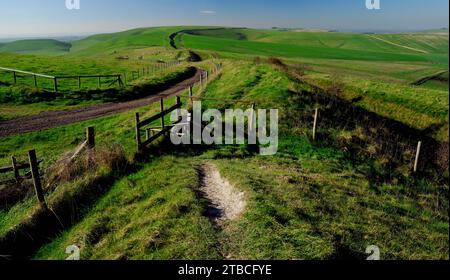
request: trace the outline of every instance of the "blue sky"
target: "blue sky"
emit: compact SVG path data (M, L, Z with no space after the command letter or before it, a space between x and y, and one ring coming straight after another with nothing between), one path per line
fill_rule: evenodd
M120 31L136 27L176 25L204 25L267 28L274 26L287 27L320 28L343 30L363 31L374 30L393 31L418 30L444 27L448 27L448 19L449 0L381 0L381 10L366 10L365 0L216 0L81 0L81 10L66 10L65 0L0 0L0 37L73 35Z

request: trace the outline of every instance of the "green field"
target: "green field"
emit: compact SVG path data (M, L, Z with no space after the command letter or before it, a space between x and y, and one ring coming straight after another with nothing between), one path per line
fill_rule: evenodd
M67 157L83 140L86 126L96 126L97 151L92 155L83 155L54 187L47 189L46 198L51 208L72 220L70 225L41 242L30 258L60 260L66 258L65 247L74 244L80 247L82 259L134 260L139 259L320 259L364 259L367 246L378 245L384 260L449 259L448 169L427 168L425 174L412 175L411 170L416 148L415 135L393 135L386 143L375 137L383 129L377 125L365 126L370 112L386 121L399 122L398 126L438 141L448 141L448 73L414 87L413 82L448 69L448 36L435 31L405 34L359 34L331 32L301 32L293 30L261 30L240 28L194 27L180 26L136 29L118 33L96 35L67 44L46 40L32 49L27 41L0 45L0 66L16 68L51 75L128 73L162 61L185 60L181 66L165 72L157 72L133 82L135 86L163 82L190 66L211 70L212 61L223 63L222 72L202 90L194 88L197 97L209 98L202 103L205 108L249 108L253 102L257 108L276 108L280 110L279 149L275 156L261 157L246 145L216 146L184 146L176 148L164 141L155 143L149 156L142 160L135 156L134 112L139 111L143 119L158 112L160 104L153 104L131 111L47 130L1 138L0 166L9 165L11 155L18 155L20 161L26 161L26 151L34 147L45 171L44 185L58 172L56 160ZM62 110L110 101L107 89L96 99L87 99L66 85L65 94L51 100L32 98L47 93L34 90L30 81L20 78L19 85L11 85L11 75L0 72L0 121L50 110ZM245 194L246 210L238 219L218 226L204 214L207 202L200 194L199 167L206 162L215 164L223 177ZM42 216L32 192L10 207L0 207L0 240L34 227ZM321 108L317 142L311 140L312 115L319 103L312 86L320 86L325 97L342 99L365 112L357 124L341 126L340 119L326 125L322 121L333 119L342 108ZM204 62L186 62L190 50L202 55ZM388 142L394 142L399 159L395 158L386 147ZM85 91L95 86L95 81L87 81ZM173 42L177 48L171 46L170 34L178 33ZM182 100L186 106L188 100L184 92ZM340 89L332 96L332 87ZM0 192L9 186L0 184Z

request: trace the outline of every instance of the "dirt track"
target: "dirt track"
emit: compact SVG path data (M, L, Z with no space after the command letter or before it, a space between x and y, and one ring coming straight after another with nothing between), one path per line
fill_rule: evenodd
M121 103L107 103L85 107L70 110L46 112L33 116L24 117L6 121L0 122L0 137L4 137L13 135L42 130L84 121L130 110L136 108L142 107L157 101L162 97L168 97L176 94L192 85L200 79L201 70L198 69L194 76L170 87L169 89L163 91L145 98Z

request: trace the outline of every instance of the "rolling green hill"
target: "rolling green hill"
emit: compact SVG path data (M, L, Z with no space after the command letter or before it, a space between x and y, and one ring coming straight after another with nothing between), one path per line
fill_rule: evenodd
M353 60L373 61L432 62L437 64L448 65L448 37L440 35L428 34L386 34L382 35L326 32L305 32L270 30L238 29L219 29L191 30L179 36L183 37L177 40L186 47L195 49L212 50L223 53L228 53L269 56L278 56L288 58L307 58Z
M32 39L28 40L23 40L15 41L10 43L0 44L0 52L6 52L26 54L49 55L57 55L64 54L70 51L71 44L51 39Z
M258 156L247 145L183 146L179 149L162 142L156 143L154 156L145 161L135 156L135 112L145 119L161 111L160 104L156 103L134 110L41 131L3 137L0 152L0 165L10 164L12 154L17 155L20 162L25 162L27 150L36 149L45 174L46 200L58 218L68 215L63 232L45 233L48 239L37 241L35 259L65 259L65 247L74 243L80 247L82 259L326 259L364 258L367 245L375 244L381 248L383 259L448 259L448 170L426 169L427 173L411 175L418 137L425 138L421 161L448 161L443 148L441 158L431 145L431 137L448 142L448 72L415 87L412 82L448 68L448 37L433 33L395 34L361 34L207 27L160 27L136 29L117 33L96 35L71 43L70 50L58 51L58 43L50 40L22 42L0 45L0 49L8 49L0 54L0 66L58 75L109 73L140 71L146 66L173 60L186 60L188 49L198 53L206 60L183 63L210 71L218 60L222 65L220 75L211 75L210 82L193 88L194 97L203 97L204 109L249 108L253 102L257 108L279 108L279 149L276 155L269 157ZM19 103L21 97L33 96L33 80L18 76L19 86L11 85L12 74L0 73L0 119L12 119L22 115L36 115L40 112L111 101L108 93L85 96L88 92L60 95L54 100ZM200 167L206 162L215 164L222 175L237 189L245 192L246 210L238 219L218 227L203 214L208 202L198 196L201 180ZM32 194L17 203L0 210L0 244L19 244L16 234L38 235L40 231L31 229L44 225ZM97 148L62 169L58 160L70 156L85 138L85 127L95 126ZM128 82L132 86L159 82L180 70L170 70ZM313 114L318 109L317 139L312 141ZM34 47L32 54L25 54L20 44ZM82 83L91 89L96 87L96 79ZM183 103L188 106L187 88L181 96ZM164 104L171 107L176 99L172 96ZM77 87L76 82L62 86Z

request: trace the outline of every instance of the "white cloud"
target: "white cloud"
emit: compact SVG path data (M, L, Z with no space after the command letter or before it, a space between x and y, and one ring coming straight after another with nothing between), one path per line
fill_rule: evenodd
M208 10L204 10L199 12L202 14L216 14L216 11Z

